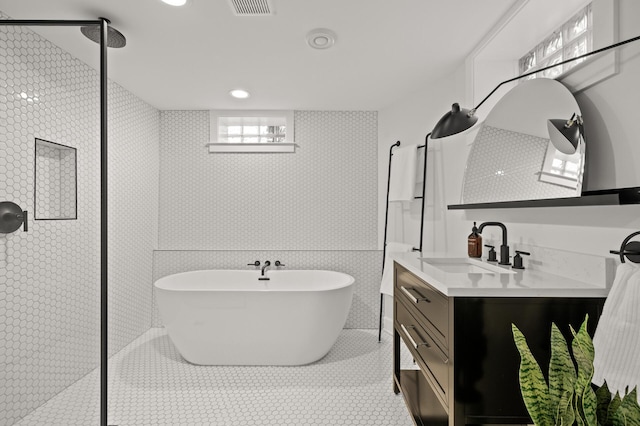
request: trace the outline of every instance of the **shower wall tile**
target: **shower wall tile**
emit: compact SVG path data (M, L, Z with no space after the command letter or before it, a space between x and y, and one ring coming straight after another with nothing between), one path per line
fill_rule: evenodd
M152 315L152 295L148 284L152 277L153 261L153 251L157 246L158 220L159 130L159 111L137 98L117 84L111 84L109 90L109 187L108 191L109 231L109 348L111 356L150 328Z
M30 213L29 230L0 235L0 426L11 425L99 365L100 331L100 172L99 73L27 28L2 25L0 29L0 201L13 201ZM110 83L109 152L110 264L111 330L110 348L113 353L147 330L151 322L151 293L149 287L152 270L151 252L156 242L157 181L158 167L159 112L114 83ZM63 144L77 149L77 220L34 220L34 159L36 138Z
M209 141L209 111L162 111L161 116L159 245L161 249L176 250L375 250L377 242L377 113L373 111L295 111L296 153L207 153L206 145Z
M285 265L285 269L324 270L334 270L352 275L355 279L353 300L345 328L376 328L378 324L380 276L382 257L382 252L377 250L313 251L292 250L288 251L249 250L243 251L155 251L153 281L165 276L176 273L196 270L213 269L252 269L247 264L258 260L262 262L279 260ZM162 322L154 298L153 313L153 327L162 327Z

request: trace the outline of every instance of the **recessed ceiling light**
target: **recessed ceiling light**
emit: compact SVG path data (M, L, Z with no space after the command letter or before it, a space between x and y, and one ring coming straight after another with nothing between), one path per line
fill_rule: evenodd
M241 89L235 89L230 91L230 95L235 98L240 99L245 99L249 97L250 95L248 91Z
M334 44L336 39L336 35L333 31L326 29L322 28L318 28L310 31L307 35L307 42L312 48L319 49L325 49L330 48Z
M187 2L187 0L161 0L165 3L172 6L182 6L186 4Z

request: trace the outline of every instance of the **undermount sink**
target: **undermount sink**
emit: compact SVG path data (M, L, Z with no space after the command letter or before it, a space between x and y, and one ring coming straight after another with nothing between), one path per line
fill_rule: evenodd
M458 273L467 274L471 273L490 274L515 274L515 272L509 269L486 263L475 259L465 258L420 258L420 260L445 273Z

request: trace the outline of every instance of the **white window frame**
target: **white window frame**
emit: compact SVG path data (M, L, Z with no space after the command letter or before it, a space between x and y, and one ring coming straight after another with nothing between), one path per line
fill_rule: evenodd
M207 145L210 153L220 152L225 153L260 152L295 152L295 143L294 138L295 132L294 111L290 110L210 110L210 141ZM285 117L286 129L284 142L262 143L244 143L225 142L218 140L219 128L219 117Z
M554 64L547 61L555 56L557 59L556 63L562 62L592 51L593 39L593 18L592 3L588 3L585 7L581 8L577 13L572 16L558 28L551 32L541 41L518 60L519 75L529 73ZM551 78L560 79L573 68L589 58L585 58L580 61L570 62L564 65L533 74L519 81L535 78ZM578 14L582 14L587 11L587 21L585 31L568 42L565 37L569 26ZM585 51L575 56L565 56L568 48L576 43L579 39L583 39L586 43ZM560 34L560 45L553 51L544 56L545 46L550 39L556 36L556 34ZM522 61L531 54L535 55L536 59L536 64L531 68L523 70L522 65Z
M619 48L613 50L589 57L583 62L572 68L559 77L559 80L575 94L619 73ZM618 0L592 0L593 32L592 49L596 50L618 42L618 21L619 11Z
M517 0L511 8L494 27L492 31L483 37L465 60L465 94L466 104L471 105L475 104L487 94L498 82L512 78L518 74L518 58L528 50L524 47L520 53L496 58L492 56L494 47L512 41L503 34L510 34L514 28L519 28L514 22L522 22L518 18L528 19L526 12L527 4L536 0ZM591 57L564 73L559 79L574 95L618 73L619 71L618 49L611 50ZM618 42L618 17L619 11L618 0L592 0L593 32L593 50L598 49ZM506 91L502 90L497 96L493 96L483 105L483 110L488 111L495 105ZM484 52L490 51L489 56Z

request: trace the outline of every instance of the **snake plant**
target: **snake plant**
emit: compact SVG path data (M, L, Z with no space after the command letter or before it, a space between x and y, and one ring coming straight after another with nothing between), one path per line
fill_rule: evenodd
M640 426L640 407L637 401L637 392L635 388L621 397L617 391L613 399L606 382L598 388L592 384L594 351L592 340L587 331L588 315L577 332L570 326L573 337L570 350L567 341L554 323L551 327L551 356L548 372L548 383L541 368L530 351L524 336L516 326L512 324L513 337L521 358L519 373L520 386L523 399L529 414L536 426Z

